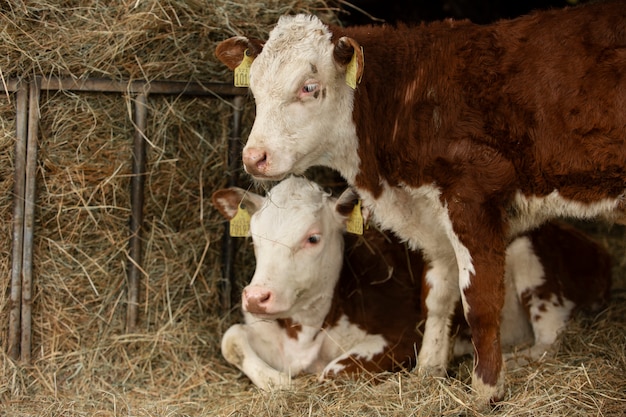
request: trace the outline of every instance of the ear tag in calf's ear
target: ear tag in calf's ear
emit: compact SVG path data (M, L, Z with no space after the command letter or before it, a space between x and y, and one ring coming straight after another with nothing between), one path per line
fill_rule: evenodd
M250 54L248 49L245 49L244 56L242 62L234 70L234 85L237 87L249 87L249 75L250 67L253 61L253 57L248 54Z
M363 233L363 222L364 224L361 208L361 200L358 200L357 204L354 206L353 210L347 220L346 227L346 231L353 234L362 235Z
M355 49L352 57L346 68L346 81L347 85L351 87L352 89L356 89L357 84L361 82L360 76L357 80L358 68L359 64L357 56L357 50ZM361 46L361 54L363 54L363 49Z
M230 220L229 225L229 231L231 237L247 237L249 232L250 224L250 215L248 211L239 204L236 215Z

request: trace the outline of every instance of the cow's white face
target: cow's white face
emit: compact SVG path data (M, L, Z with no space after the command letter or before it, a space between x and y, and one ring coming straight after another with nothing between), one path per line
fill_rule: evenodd
M262 316L293 318L300 315L310 315L320 308L328 305L341 269L343 254L343 224L334 212L334 200L330 199L319 187L301 178L289 178L271 190L262 207L252 216L250 228L257 263L255 272L250 284L244 291L243 304L244 310ZM260 301L254 296L261 296ZM266 301L263 297L269 297Z
M303 178L290 177L274 187L265 198L237 188L216 191L213 196L213 202L227 218L233 218L240 201L252 214L250 228L256 259L256 269L250 284L243 290L242 305L244 310L260 318L289 318L301 324L317 323L325 317L330 307L336 283L339 278L343 261L343 235L346 219L355 203L355 194L347 191L338 199L332 198L317 185Z
M345 66L337 62L333 56L335 45L331 41L331 35L327 27L314 17L299 15L281 18L258 56L254 59L250 71L250 88L256 100L256 118L243 153L243 160L246 171L257 178L266 179L280 179L290 173L300 174L312 165L324 165L337 168L337 160L346 158L345 152L336 147L346 142L345 137L353 140L352 149L356 149L356 136L352 120L353 90L345 83Z

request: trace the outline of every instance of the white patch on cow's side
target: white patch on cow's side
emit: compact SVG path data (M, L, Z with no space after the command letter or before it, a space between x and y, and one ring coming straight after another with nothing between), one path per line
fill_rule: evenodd
M320 358L328 358L324 367L320 376L320 380L324 379L328 376L336 375L344 369L344 365L338 363L350 357L358 358L364 361L371 361L375 355L382 353L387 346L387 341L380 335L368 334L357 326L349 321L345 315L341 317L336 326L324 331L324 343L320 353Z
M513 203L513 212L510 219L510 234L513 236L536 227L550 219L559 217L590 218L604 217L608 220L613 221L617 219L619 213L618 209L621 202L623 204L624 196L614 199L604 199L597 202L587 204L566 199L561 196L557 189L548 195L543 197L531 196L525 196L520 192L516 193Z

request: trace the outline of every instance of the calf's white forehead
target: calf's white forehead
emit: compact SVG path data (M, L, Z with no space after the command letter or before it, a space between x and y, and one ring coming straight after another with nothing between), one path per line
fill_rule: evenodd
M285 239L289 239L285 232L288 231L290 235L306 232L311 223L322 218L326 214L323 210L327 205L329 194L325 192L316 184L300 177L290 177L277 185L269 192L261 209L254 214L251 226L251 231L253 235ZM327 215L332 217L332 212L328 211Z
M251 86L253 90L261 88L265 89L269 78L284 85L290 85L294 80L284 79L285 76L296 77L301 75L293 71L300 69L305 71L310 69L308 64L322 65L326 62L332 64L331 58L332 54L331 34L327 26L314 16L305 15L285 16L280 18L278 24L270 33L261 53L253 62L250 74L251 78ZM324 57L328 58L324 61L319 59Z

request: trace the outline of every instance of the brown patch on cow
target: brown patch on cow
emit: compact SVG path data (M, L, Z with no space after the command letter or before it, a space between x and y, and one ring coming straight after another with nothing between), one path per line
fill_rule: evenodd
M288 337L296 340L298 339L298 335L302 330L302 325L298 323L293 322L293 320L289 318L284 319L277 319L277 324L283 329L284 329Z
M389 345L386 353L393 352L394 360L406 367L414 365L417 352L421 343L421 335L416 328L425 318L420 309L421 276L424 270L424 262L420 253L412 252L395 238L373 228L365 229L363 237L349 234L345 236L344 265L335 292L331 309L326 317L324 327L327 328L335 325L344 314L350 322L369 334L383 336ZM389 370L397 368L388 368L380 362L381 370Z
M397 372L402 370L411 369L416 365L416 357L415 352L406 352L399 350L397 346L387 346L383 352L373 355L370 361L356 355L352 355L338 362L338 364L344 367L339 374L354 377L365 374L372 377L367 380L374 383L383 382L386 378L378 378L377 375L386 372Z

